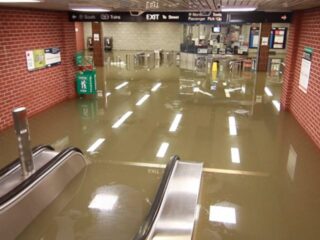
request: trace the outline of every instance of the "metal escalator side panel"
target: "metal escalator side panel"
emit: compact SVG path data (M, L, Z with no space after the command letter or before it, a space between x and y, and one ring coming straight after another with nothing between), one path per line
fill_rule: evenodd
M192 239L194 226L196 218L196 212L200 188L203 167L201 163L191 163L178 161L171 177L155 223L153 226L147 239L149 240L164 239L180 239L187 240Z
M16 238L37 216L43 210L61 193L70 182L87 164L87 162L81 152L68 150L63 154L59 154L50 162L38 170L40 174L21 191L13 198L8 201L5 206L1 206L0 215L0 226L7 226L4 228L0 228L0 236L8 240Z
M6 175L9 174L20 166L20 160L19 158L0 169L0 179ZM38 146L33 148L32 151L33 155L36 155L43 151L48 150L54 151L54 148L49 145L40 145Z
M151 207L149 213L146 218L145 221L140 228L138 232L133 239L134 240L143 240L147 238L154 224L161 206L168 184L174 169L177 162L180 158L176 155L177 156L172 157L168 163L165 169L162 179L155 197Z

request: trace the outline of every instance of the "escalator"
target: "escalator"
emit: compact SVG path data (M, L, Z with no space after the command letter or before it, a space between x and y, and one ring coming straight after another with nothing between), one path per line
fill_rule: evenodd
M70 240L75 239L133 240L170 239L192 239L193 231L197 215L196 210L202 175L202 163L181 162L178 156L173 157L166 166L164 172L138 167L142 163L136 165L102 162L94 162L89 164L80 149L71 147L59 152L48 146L39 146L32 150L28 149L30 142L28 131L28 125L26 121L18 124L16 131L18 138L20 158L0 170L0 227L0 236L4 239L52 239L59 240L66 239ZM19 108L20 118L22 112L26 110ZM159 190L154 191L157 184Z
M0 229L0 235L5 239L14 239L25 227L31 223L33 219L57 197L74 177L87 165L87 162L78 148L68 148L59 153L49 146L40 146L32 150L35 168L33 174L27 177L23 176L20 164L20 159L16 160L12 163L0 170L0 225L5 227Z

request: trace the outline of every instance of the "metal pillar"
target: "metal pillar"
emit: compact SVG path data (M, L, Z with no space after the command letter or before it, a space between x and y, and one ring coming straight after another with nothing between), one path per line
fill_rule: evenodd
M14 123L15 131L17 136L18 142L18 147L22 172L25 177L29 176L33 171L34 169L34 165L32 153L30 145L30 137L28 124L26 108L25 107L21 107L19 108L15 108L12 112Z

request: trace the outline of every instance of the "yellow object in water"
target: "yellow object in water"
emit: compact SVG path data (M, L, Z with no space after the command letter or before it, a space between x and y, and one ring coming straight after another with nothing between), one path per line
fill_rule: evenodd
M217 72L218 70L218 63L217 62L213 62L212 67L212 72Z

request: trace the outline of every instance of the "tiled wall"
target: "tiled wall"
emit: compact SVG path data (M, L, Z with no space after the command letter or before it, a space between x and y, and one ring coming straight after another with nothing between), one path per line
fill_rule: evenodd
M287 48L286 66L284 76L284 81L282 90L281 105L284 110L289 110L318 146L320 149L320 8L308 10L294 12L294 16L290 31ZM300 71L303 52L305 47L309 47L313 48L313 54L310 78L307 93L304 93L299 87Z
M75 24L68 21L68 14L64 12L26 10L1 8L0 11L0 112L0 130L12 125L12 121L11 112L14 107L23 106L27 107L29 116L33 115L48 108L49 107L64 100L75 96L75 73L74 54L76 50L75 33ZM62 64L54 67L39 70L31 72L27 71L26 56L26 51L41 48L48 48L50 47L58 47L61 51Z
M183 36L183 24L175 23L104 23L103 28L104 36L113 37L113 49L118 50L153 50L158 49L179 51ZM91 23L85 23L85 41L87 41L87 37L91 35Z

